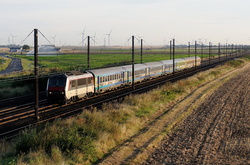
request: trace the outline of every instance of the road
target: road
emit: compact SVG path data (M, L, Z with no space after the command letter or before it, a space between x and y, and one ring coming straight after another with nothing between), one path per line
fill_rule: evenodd
M21 59L17 58L7 57L3 55L0 55L7 58L11 58L12 60L8 67L4 70L2 71L0 71L0 74L7 74L11 73L15 71L21 71L23 68L21 63Z

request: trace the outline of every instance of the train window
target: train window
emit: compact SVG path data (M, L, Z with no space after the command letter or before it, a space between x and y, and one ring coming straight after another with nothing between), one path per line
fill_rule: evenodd
M102 77L100 77L100 83L102 83Z
M51 78L49 81L49 86L61 87L65 87L66 83L66 79L60 78Z
M71 88L75 88L76 86L76 80L72 80L70 83Z
M90 76L88 79L88 84L92 84L92 78Z
M78 82L78 86L82 86L86 85L86 79L85 78L83 79L79 79Z
M109 81L108 80L108 76L105 76L105 82Z

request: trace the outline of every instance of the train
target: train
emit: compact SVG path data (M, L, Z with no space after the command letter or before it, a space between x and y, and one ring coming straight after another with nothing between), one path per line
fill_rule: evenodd
M122 66L112 67L107 68L93 69L87 70L83 72L76 71L66 72L62 74L50 76L48 80L46 92L48 101L52 103L57 103L66 104L75 101L79 99L90 97L94 95L108 91L113 90L131 85L133 80L132 77L132 65L126 65ZM165 75L172 74L173 72L173 60L162 60L164 61L151 62L139 64L134 64L134 83L145 81ZM181 58L175 59L175 72L181 71L187 69L193 68L197 66L201 65L201 58L197 56L193 57Z

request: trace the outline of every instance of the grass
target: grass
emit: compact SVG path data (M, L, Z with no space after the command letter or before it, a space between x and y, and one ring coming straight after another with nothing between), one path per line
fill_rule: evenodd
M236 67L240 67L238 60L243 61L242 65L250 60L248 59L238 59L232 62L227 62L226 65L200 73L190 78L173 83L169 83L159 88L143 94L137 95L132 95L125 97L123 103L107 103L103 105L102 109L85 110L81 115L63 120L59 119L51 124L49 123L42 127L42 126L35 129L24 131L22 136L10 142L5 142L0 144L0 148L6 148L6 150L2 150L0 156L0 164L91 164L101 159L115 147L123 142L130 137L136 134L139 130L143 128L143 125L149 121L160 111L164 110L174 102L180 99L201 85L219 76L225 72L228 72Z
M42 56L39 56L39 67L41 70L52 71L64 71L75 70L79 69L82 70L87 69L88 64L87 61L87 52L82 54L67 54L51 56L46 55ZM125 65L131 63L131 50L127 49L122 50L118 49L114 49L108 50L104 50L93 50L90 55L90 66L93 70L93 68L108 67L112 66ZM170 59L169 49L161 49L163 48L155 49L151 49L147 48L143 50L142 63L166 60ZM17 57L22 59L24 70L34 69L33 68L34 59L33 56L17 55ZM188 57L188 49L182 48L176 48L175 58L181 58ZM140 50L135 50L135 63L141 63L141 59ZM204 53L198 52L197 56L204 57L204 58L209 56L204 49ZM191 56L194 56L193 48L191 51ZM218 52L214 50L212 57Z
M80 70L86 70L88 66L87 60L87 56L86 50L81 50L82 52L80 55L79 50L75 50L71 49L73 50L67 51L70 54L66 54L51 56L47 55L39 56L39 74L44 74L63 71ZM90 68L92 69L96 68L109 67L123 65L131 64L131 50L127 48L127 49L118 48L108 49L99 49L101 50L95 49L91 50L90 57ZM169 48L151 48L145 47L143 50L142 63L158 61L171 59L170 56ZM22 61L23 71L18 73L14 73L10 75L0 76L3 78L13 77L17 77L25 75L32 75L34 71L34 56L18 55L13 55L15 54L9 56L21 58ZM190 56L194 56L194 48L191 48L189 55L188 48L184 48L176 47L175 52L175 58L182 58ZM201 52L201 48L197 50L197 56L202 58L206 58L209 56L207 47L202 50ZM135 63L141 63L140 49L136 48L135 51ZM211 54L211 58L212 58L218 55L218 47L213 47ZM221 48L221 56L225 55L225 50ZM228 55L233 51L228 49Z
M8 66L11 61L11 59L10 58L0 57L0 71L5 70Z
M0 91L0 99L4 99L18 96L28 94L32 92L32 89L28 86L23 86L21 87L13 87L1 88Z

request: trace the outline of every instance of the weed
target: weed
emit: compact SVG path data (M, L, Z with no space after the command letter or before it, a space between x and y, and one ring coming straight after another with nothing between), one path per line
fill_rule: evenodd
M228 61L227 64L228 65L235 68L241 67L244 63L244 61L240 60L231 60L233 61Z
M221 75L221 71L217 70L214 70L210 72L210 76L211 75L215 77L219 75L220 73Z

